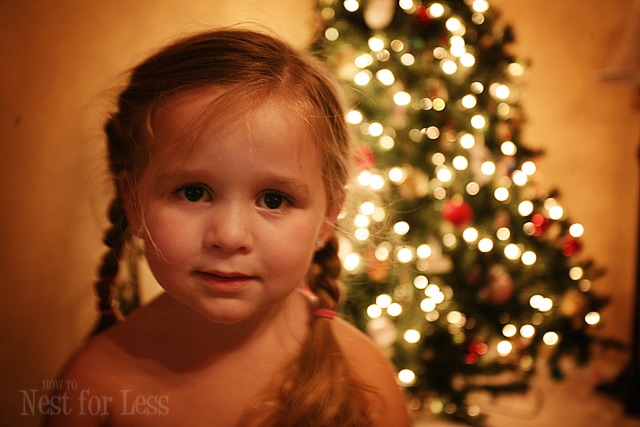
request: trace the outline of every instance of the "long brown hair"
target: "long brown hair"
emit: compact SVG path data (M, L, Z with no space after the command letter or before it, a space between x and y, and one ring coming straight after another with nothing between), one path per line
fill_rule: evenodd
M108 142L109 166L116 185L116 194L109 211L110 227L106 232L104 240L109 249L104 256L96 286L101 317L96 333L116 323L118 316L114 284L124 250L132 235L124 210L121 187L127 176L127 185L134 185L146 166L153 130L150 125L152 116L162 102L174 94L214 86L224 93L233 93L233 106L245 105L248 110L252 100L274 96L284 100L309 126L322 159L322 171L329 208L336 211L343 198L350 167L350 140L338 91L330 75L317 60L290 47L272 36L244 29L222 29L204 33L180 40L155 54L134 69L128 85L118 98L117 109L105 125ZM314 426L369 425L361 399L354 399L354 391L367 389L350 372L332 331L331 320L319 317L313 321L308 341L276 394L261 419L261 425L310 425ZM334 235L316 254L309 272L308 285L318 297L318 308L336 309L341 295L339 286L340 264L337 240Z

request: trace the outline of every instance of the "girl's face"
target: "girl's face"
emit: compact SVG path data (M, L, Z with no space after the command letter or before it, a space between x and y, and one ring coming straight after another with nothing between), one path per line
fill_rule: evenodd
M206 114L206 105L216 97L215 88L173 97L165 102L153 119L154 137L149 162L135 191L140 204L140 214L129 215L133 227L143 227L149 265L159 283L174 299L191 308L210 321L221 323L239 322L267 309L276 309L303 281L319 241L326 242L336 216L328 211L319 153L307 130L283 102L269 101L249 114L236 117L225 111L227 125L217 128L215 114L198 134L197 142L193 143L193 121L196 116ZM186 149L171 149L186 144Z

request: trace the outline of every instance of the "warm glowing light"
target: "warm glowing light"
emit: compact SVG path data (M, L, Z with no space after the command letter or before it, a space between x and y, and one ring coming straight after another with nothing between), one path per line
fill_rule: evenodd
M479 130L484 128L486 124L486 120L484 116L477 114L472 117L470 122L472 127Z
M383 50L384 48L384 41L378 37L375 37L375 36L368 39L368 45L370 49L374 52L378 52Z
M487 11L489 9L489 5L487 1L485 0L474 0L472 4L472 7L475 12L483 13Z
M475 144L475 138L473 135L469 133L464 133L460 138L459 142L462 147L466 149L468 149L472 148Z
M508 189L504 187L499 187L494 191L494 195L495 199L499 201L504 202L508 200L510 194Z
M440 135L440 131L438 127L436 126L429 126L421 131L428 136L428 138L433 140L437 139ZM439 164L443 164L445 159L443 154L441 153L435 153L442 159L437 163L436 163L434 159L434 164Z
M395 183L401 183L405 178L405 174L402 168L396 166L396 167L391 168L388 173L388 176L391 181Z
M365 227L369 226L370 222L370 221L367 215L361 214L359 214L354 217L354 225L358 227Z
M360 212L361 212L365 215L372 215L375 210L375 206L372 202L368 201L364 202L360 205Z
M399 316L402 312L402 307L400 304L396 303L391 303L387 308L387 312L390 316L395 317Z
M455 169L460 170L466 170L469 164L467 158L463 156L457 156L452 160L452 164Z
M408 329L404 334L403 336L405 341L412 344L415 343L419 342L421 337L420 332L414 329Z
M376 297L376 304L382 308L387 308L392 303L392 299L390 295L386 294L381 294Z
M385 183L384 179L381 175L377 174L373 174L371 177L371 180L369 184L370 188L374 189L375 190L379 190L383 188Z
M569 277L574 280L578 280L582 279L584 272L582 268L578 266L574 266L576 267L572 267L569 271Z
M542 295L536 294L529 298L529 303L532 308L537 309L539 308L544 298Z
M551 346L556 345L559 341L559 336L556 332L550 331L546 332L543 336L543 341L546 345Z
M484 85L480 82L476 82L478 81L471 83L470 88L473 93L478 94L482 93L484 90Z
M547 312L551 310L553 307L553 301L549 298L543 298L540 302L538 307L537 307L539 311L543 312Z
M575 223L571 225L569 229L569 233L572 237L577 238L581 237L582 236L584 232L584 228L582 224L578 223Z
M463 326L466 322L465 316L460 312L455 310L450 312L449 312L446 317L447 322L448 322L453 325L459 326Z
M358 267L360 263L360 258L357 254L353 253L350 253L345 256L343 263L343 267L348 271L355 271Z
M519 247L515 244L512 243L505 246L504 253L507 259L514 260L518 259L521 255L521 251Z
M357 110L350 110L347 114L346 118L348 123L353 124L359 124L363 121L363 116L361 112Z
M476 96L469 94L466 95L461 98L461 103L464 108L469 109L474 108L477 104L477 100Z
M455 73L457 70L457 65L454 61L447 59L442 61L440 65L442 70L445 74L451 75Z
M372 136L376 137L382 135L384 129L381 123L377 122L373 122L369 124L368 129L368 133Z
M443 166L442 166L437 169L436 175L439 181L445 183L450 182L453 176L452 171L447 168L448 167Z
M600 323L601 318L599 313L594 311L590 312L585 315L585 321L588 325L593 326L598 325L596 324Z
M448 18L445 24L446 28L451 32L455 34L459 34L463 29L463 25L459 19L455 17Z
M494 174L496 169L496 167L494 163L490 161L486 161L481 164L481 172L485 175L489 176Z
M522 171L518 170L517 170L513 172L512 177L513 182L518 186L522 187L523 186L527 183L528 179L528 175Z
M460 62L463 66L468 68L473 66L474 65L476 60L473 54L466 52L460 58Z
M391 137L387 135L382 135L379 140L379 146L384 149L388 150L392 149L395 145L395 140Z
M443 165L446 159L446 158L443 153L439 152L437 152L432 155L431 160L432 161L434 165Z
M402 263L406 263L410 262L413 258L413 253L411 249L406 247L399 249L397 253L397 259Z
M381 245L377 247L374 253L375 258L380 261L386 261L388 258L390 254L389 248L387 248L387 246L383 244L381 244Z
M548 211L549 212L549 216L551 219L558 220L562 218L564 214L564 211L562 207L558 205L556 205L551 207Z
M515 336L515 335L517 332L517 328L515 325L511 324L508 324L503 327L502 332L504 336L509 338Z
M426 244L422 244L420 245L419 245L416 251L417 256L422 259L425 259L430 257L432 253L432 250L430 245Z
M513 348L513 346L510 342L506 340L501 340L497 345L497 349L498 353L502 356L506 356L510 354Z
M395 77L392 71L388 69L381 69L376 72L376 78L383 84L387 86L388 86L392 85L395 81Z
M327 40L332 41L336 41L339 37L339 33L337 29L332 27L325 29L324 35Z
M496 236L499 240L504 241L508 240L509 239L511 235L511 231L506 227L500 227L496 232Z
M382 308L377 305L373 304L368 306L367 310L367 314L369 318L374 319L380 318L382 314Z
M446 106L446 102L441 98L436 98L432 100L432 106L434 110L439 111L443 111Z
M495 86L495 94L496 98L503 100L506 100L510 95L510 90L508 86L501 84Z
M442 17L444 13L444 9L445 10L443 5L439 3L433 3L429 6L428 11L429 13L432 17L437 18Z
M501 144L500 148L502 153L506 156L512 156L516 154L517 150L517 146L511 141L505 141Z
M403 369L398 372L398 379L402 385L406 386L410 386L414 384L416 380L416 376L414 372L412 370L408 369Z
M465 189L468 194L473 196L478 194L480 190L480 186L477 182L471 181L465 186Z
M408 93L404 91L399 91L394 94L393 99L395 104L400 106L404 106L409 104L411 101L411 95Z
M365 241L369 238L370 234L370 231L366 228L357 228L354 232L354 237L359 241Z
M370 81L372 77L372 76L371 72L367 70L363 70L355 74L353 78L354 83L359 86L363 86L367 85Z
M437 306L436 302L431 298L424 298L420 303L420 308L423 312L427 313L431 312L435 310Z
M408 53L406 53L401 56L400 61L403 65L408 66L410 66L414 64L415 62L415 58L412 54Z
M478 243L478 250L481 252L485 253L490 252L493 248L494 245L492 240L489 238L487 238L486 237L481 239Z
M462 235L464 240L468 243L470 243L475 242L478 238L478 234L479 236L478 230L472 227L469 227L464 230Z
M373 64L373 56L367 53L359 56L355 58L354 63L357 67L363 69Z
M521 64L514 62L515 63L510 63L507 68L507 70L511 75L515 77L519 77L523 75L525 70L523 66Z
M518 211L521 216L526 216L530 215L533 211L534 210L534 206L532 202L528 200L523 200L518 206Z
M529 324L525 324L527 325L523 325L520 329L520 335L525 338L530 338L534 336L535 334L535 327Z
M393 227L395 233L401 236L405 235L409 232L410 228L409 224L405 221L400 221L396 223L395 223Z
M425 289L429 283L428 278L423 275L419 275L414 278L414 279L413 283L416 289Z
M372 174L370 171L364 170L362 171L361 171L357 178L360 185L363 186L369 186L372 178Z
M530 161L527 161L522 164L521 170L530 176L536 173L537 168L534 162Z

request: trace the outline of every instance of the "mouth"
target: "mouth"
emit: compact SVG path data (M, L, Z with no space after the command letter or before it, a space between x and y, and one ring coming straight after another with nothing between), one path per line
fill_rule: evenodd
M196 271L196 275L205 283L206 287L216 292L231 293L237 293L242 291L252 281L257 279L253 276L242 273L236 272L206 271Z

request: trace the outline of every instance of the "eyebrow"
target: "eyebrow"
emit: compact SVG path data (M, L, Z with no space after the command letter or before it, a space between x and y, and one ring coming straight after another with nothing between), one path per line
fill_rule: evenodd
M310 196L311 192L308 184L305 182L296 178L276 173L269 172L269 173L260 174L259 180L266 187L283 187L290 188L297 192L303 196ZM186 171L164 172L159 174L157 179L162 182L171 181L191 181L195 182L202 181L202 175L207 171L191 170L184 170Z

